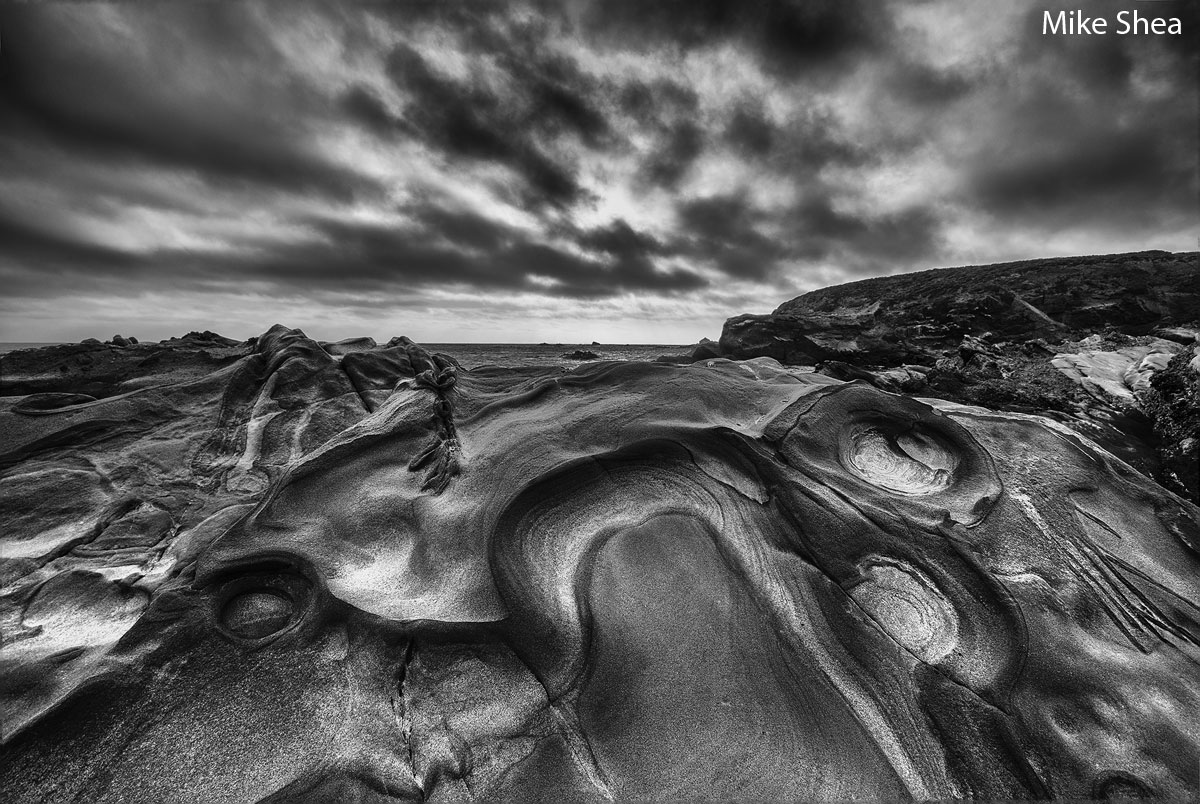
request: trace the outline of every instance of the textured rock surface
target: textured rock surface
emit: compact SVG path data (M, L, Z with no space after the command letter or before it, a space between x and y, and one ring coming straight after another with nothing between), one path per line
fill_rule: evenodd
M273 801L952 798L1091 797L1133 792L1182 797L1200 792L1200 511L1052 419L893 394L760 360L671 364L594 362L572 370L487 368L465 373L406 339L328 347L278 326L245 345L194 337L157 345L82 345L6 355L0 507L0 707L4 713L0 787L8 801Z
M590 350L575 350L569 353L565 353L561 356L567 359L583 361L596 360L600 358L600 355Z
M1111 328L1128 335L1147 335L1157 328L1193 324L1200 313L1199 255L1195 253L1143 252L1129 254L1037 260L996 265L935 270L865 280L818 290L784 303L768 316L739 316L727 322L720 341L723 354L730 357L770 356L786 363L809 364L828 359L883 366L934 361L959 345L964 336L988 334L995 341L1057 340L1067 336L1082 336Z
M1171 490L1200 503L1200 486L1189 466L1200 462L1200 433L1181 410L1200 408L1193 384L1169 383L1151 400L1152 377L1166 368L1174 355L1194 347L1200 322L1200 253L1139 252L1130 254L1054 259L930 271L872 279L814 291L785 303L768 315L741 315L726 322L719 346L720 355L735 359L768 356L790 365L807 365L841 380L861 379L888 391L920 394L1011 411L1050 414L1095 440Z

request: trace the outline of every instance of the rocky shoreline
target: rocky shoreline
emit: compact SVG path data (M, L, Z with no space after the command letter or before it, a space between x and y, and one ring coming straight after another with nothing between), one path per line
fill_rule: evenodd
M864 381L886 391L938 398L1001 410L1046 415L1074 427L1176 493L1200 503L1200 433L1195 422L1200 400L1196 379L1200 364L1200 254L1153 251L943 269L873 279L817 290L784 303L769 315L739 315L726 321L719 342L700 342L688 360L772 358L785 365L808 366L835 379Z
M972 284L970 269L835 288L783 305L774 317L732 318L723 338L676 362L582 360L575 366L481 367L470 371L404 337L321 342L279 324L242 343L205 331L151 344L128 337L0 354L0 786L9 801L600 801L657 799L892 800L1193 797L1200 717L1200 508L1185 500L1198 417L1194 254L1129 258L1164 270L1136 292L1088 291L1128 320L1077 319L1014 281ZM1070 266L1085 287L1086 259Z
M1053 418L1090 438L1172 492L1200 503L1200 255L1154 251L943 269L866 280L818 290L785 302L769 315L737 315L726 322L719 341L703 340L687 353L660 357L659 362L681 364L721 358L735 360L770 358L786 366L806 367L840 381L864 381L882 390ZM53 393L102 398L158 382L192 379L244 357L257 339L241 342L205 330L154 344L120 336L0 355L0 396ZM350 362L372 362L401 340L381 346L369 337L319 344L331 356L361 355ZM603 359L603 355L589 349L563 354L572 361ZM32 400L25 407L50 403Z

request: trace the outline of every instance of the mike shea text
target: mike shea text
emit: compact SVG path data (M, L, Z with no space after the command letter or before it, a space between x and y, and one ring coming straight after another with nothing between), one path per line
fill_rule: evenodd
M1109 18L1101 16L1086 16L1082 10L1053 12L1043 11L1042 35L1105 35L1111 32L1120 35L1182 35L1182 24L1180 19L1176 17L1143 16L1137 10L1122 10L1116 16L1116 27L1111 27Z

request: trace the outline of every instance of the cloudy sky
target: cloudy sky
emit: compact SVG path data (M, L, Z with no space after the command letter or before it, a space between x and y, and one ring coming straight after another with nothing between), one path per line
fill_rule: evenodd
M325 8L298 2L10 3L0 5L0 341L74 340L123 333L153 340L200 328L244 338L280 321L320 338L408 335L420 341L689 342L718 335L725 317L767 310L806 290L879 274L1043 256L1197 247L1200 1L1088 2L961 0L600 0L528 5L408 1ZM1183 17L1184 36L1041 36L1042 11L1079 7L1108 17L1135 7L1142 13Z

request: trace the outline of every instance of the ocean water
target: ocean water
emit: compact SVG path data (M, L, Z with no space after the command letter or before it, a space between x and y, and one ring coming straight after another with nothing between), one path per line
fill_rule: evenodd
M0 342L0 354L23 349L36 348L46 346L58 345L59 342Z
M670 355L674 356L688 353L692 347L687 345L636 344L604 345L576 344L422 344L428 351L446 354L454 358L466 369L487 365L510 367L523 366L561 366L574 367L586 362L562 357L578 350L591 352L597 355L599 360L651 361L660 356Z
M597 345L587 344L467 344L463 343L435 344L421 344L430 351L443 353L452 356L466 369L487 365L512 367L519 366L559 366L574 367L585 361L569 359L562 356L578 350L594 352L600 360L653 360L658 356L686 354L691 349L690 345L632 344ZM0 354L20 349L57 345L53 343L0 343Z

